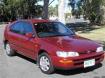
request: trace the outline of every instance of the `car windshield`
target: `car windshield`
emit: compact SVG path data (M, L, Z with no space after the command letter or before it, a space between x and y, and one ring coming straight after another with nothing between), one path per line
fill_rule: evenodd
M42 23L35 23L34 25L37 33L39 37L48 37L61 36L65 36L74 35L74 32L73 32L63 24L59 22L44 22Z

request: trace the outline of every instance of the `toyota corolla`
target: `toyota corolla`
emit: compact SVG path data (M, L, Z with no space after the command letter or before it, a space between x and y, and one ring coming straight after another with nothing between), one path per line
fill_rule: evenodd
M98 43L89 39L84 38L77 35L63 24L61 22L57 22L48 20L43 20L33 19L31 20L22 20L16 21L6 26L4 34L4 46L6 53L8 56L12 56L17 53L18 53L32 59L37 61L37 64L43 73L48 74L49 74L55 71L54 70L59 68L60 69L66 70L80 68L85 68L89 67L94 66L97 64L98 64L103 61L104 57L104 53L102 45L101 45Z

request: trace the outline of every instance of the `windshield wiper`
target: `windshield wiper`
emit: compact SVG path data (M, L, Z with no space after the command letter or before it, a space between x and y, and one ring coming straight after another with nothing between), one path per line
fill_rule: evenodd
M61 34L57 34L55 35L51 35L46 37L51 37L62 36L67 36L69 35Z
M76 34L54 34L54 35L42 36L45 37L52 37L63 36L72 36Z

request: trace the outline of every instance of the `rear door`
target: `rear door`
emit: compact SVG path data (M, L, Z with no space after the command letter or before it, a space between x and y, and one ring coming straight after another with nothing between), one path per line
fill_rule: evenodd
M36 53L35 47L36 49L35 44L37 43L34 42L34 38L29 38L24 34L29 33L33 33L33 35L35 35L34 32L34 30L31 23L24 21L21 21L17 22L10 27L9 38L10 41L9 41L12 45L13 48L19 52L17 53L19 53L26 56L31 58L35 58L35 53L36 55L35 51Z
M17 21L19 22L16 22L10 26L10 31L9 29L8 36L9 42L11 45L11 47L21 53L22 53L22 50L20 44L21 46L21 38L23 35L23 30L24 32L23 26L21 22L22 21Z
M35 41L35 37L34 36L35 36L34 29L33 25L29 22L23 21L25 22L22 22L23 27L24 29L23 33L24 33L23 37L21 37L21 45L19 46L23 46L21 47L25 49L24 50L23 54L31 58L34 58L35 60L36 53L36 49L37 49L35 45L37 45ZM32 33L33 34L33 37L31 38L27 37L26 34L28 33Z

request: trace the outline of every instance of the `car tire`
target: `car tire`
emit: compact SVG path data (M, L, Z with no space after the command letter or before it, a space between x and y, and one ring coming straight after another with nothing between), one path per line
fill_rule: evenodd
M6 43L5 46L5 50L7 55L10 56L14 56L15 54L15 50L14 50L11 48L9 43Z
M41 53L38 57L38 64L41 71L46 74L52 74L54 72L54 68L52 64L51 59L47 53Z

